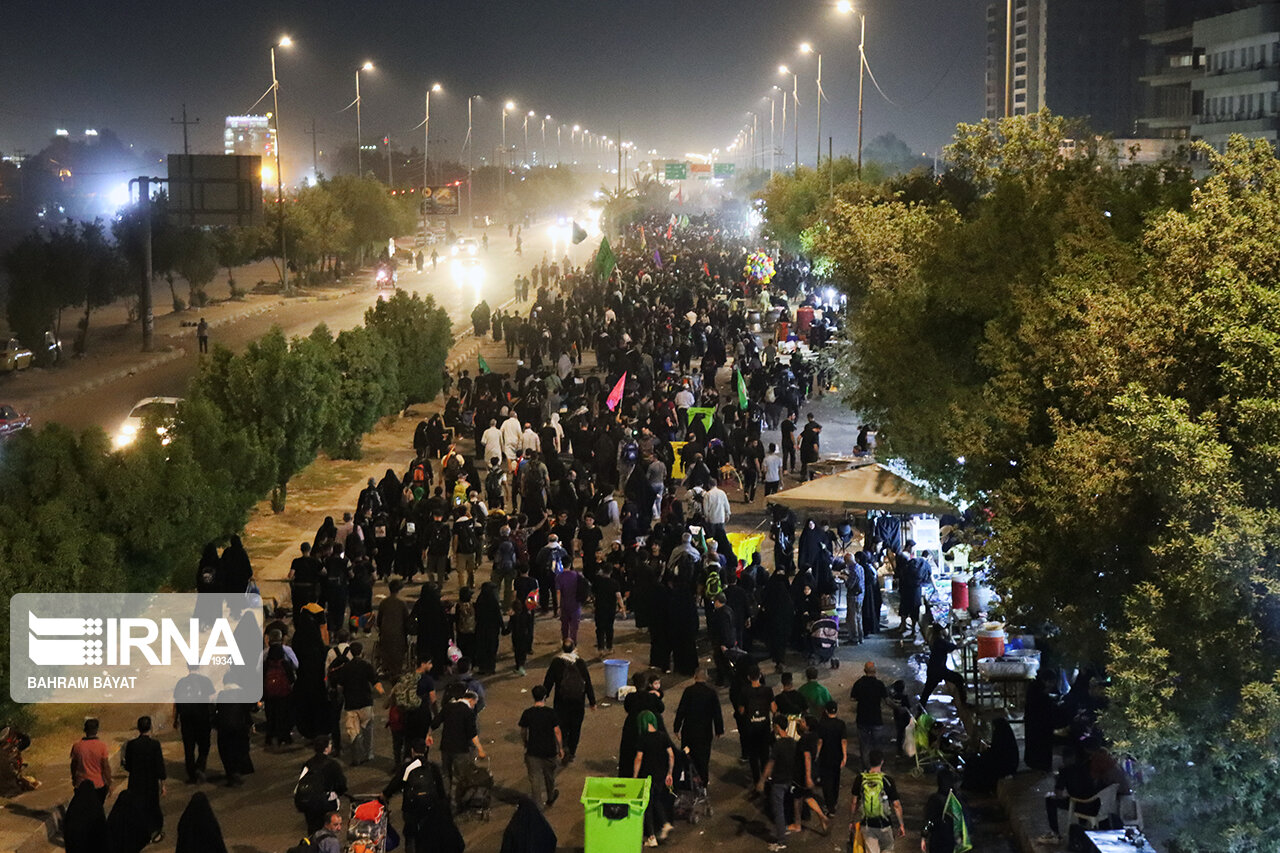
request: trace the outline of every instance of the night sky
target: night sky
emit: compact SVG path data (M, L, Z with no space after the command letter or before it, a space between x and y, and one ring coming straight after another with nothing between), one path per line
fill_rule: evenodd
M834 135L836 153L851 152L856 144L857 50L856 17L836 14L833 0L459 0L452 2L130 2L95 3L18 1L6 7L0 31L0 152L36 152L57 129L109 128L137 147L181 151L181 128L170 123L184 104L202 122L192 130L192 152L221 153L223 118L247 110L270 85L269 46L283 33L296 44L277 50L286 175L294 180L311 161L310 122L316 120L322 149L355 141L355 116L338 112L354 98L354 69L368 58L378 67L361 75L364 142L379 141L387 133L407 147L422 144L423 96L429 83L439 81L446 90L432 98L431 154L459 159L466 128L466 96L476 94L477 161L498 143L501 104L510 97L519 107L508 123L508 142L523 144L520 121L528 110L616 138L620 122L623 138L667 156L727 147L754 106L763 110L761 134L767 144L769 105L764 99L782 62L801 69L801 160L811 164L815 156L814 59L797 55L797 43L809 39L823 54L823 136ZM875 76L896 106L885 102L867 81L864 140L892 130L916 151L930 154L947 142L956 123L981 117L985 0L860 0L855 5L867 14L867 56ZM530 119L531 148L541 142ZM549 156L556 155L548 121Z

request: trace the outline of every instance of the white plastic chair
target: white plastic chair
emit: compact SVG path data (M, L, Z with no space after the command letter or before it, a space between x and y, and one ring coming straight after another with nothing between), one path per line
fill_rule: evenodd
M1063 825L1063 838L1071 825L1079 823L1090 829L1097 829L1100 824L1108 820L1111 815L1116 812L1119 783L1114 783L1104 788L1091 798L1085 799L1069 798L1069 805L1067 811L1067 819ZM1096 803L1100 804L1096 815L1082 814L1076 809L1080 806Z

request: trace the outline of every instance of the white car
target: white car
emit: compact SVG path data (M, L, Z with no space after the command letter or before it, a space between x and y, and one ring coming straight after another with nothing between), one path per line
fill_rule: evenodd
M156 432L161 438L161 445L167 445L171 439L169 432L176 419L178 407L182 403L182 398L174 397L148 397L140 400L135 404L114 437L114 446L118 449L122 449L134 443L145 422L149 419L157 421Z
M474 238L468 237L461 237L457 241L451 248L451 254L457 256L476 256L479 251L479 244Z

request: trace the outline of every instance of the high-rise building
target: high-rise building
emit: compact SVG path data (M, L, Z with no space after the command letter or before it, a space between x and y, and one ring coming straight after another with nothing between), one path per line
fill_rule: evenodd
M1192 138L1201 139L1221 151L1232 133L1267 140L1275 144L1280 137L1280 3L1270 3L1197 20L1193 24L1192 44L1196 55L1201 58L1197 74L1191 83L1195 114L1190 131Z
M1142 53L1137 49L1141 18L1140 0L1006 0L987 7L986 114L990 118L1034 113L1045 107L1060 115L1087 119L1094 130L1122 136L1132 135L1141 91L1137 80Z
M274 158L275 131L271 124L270 116L246 115L244 116L229 116L225 118L224 141L224 153L228 155L257 155L262 157L264 164Z

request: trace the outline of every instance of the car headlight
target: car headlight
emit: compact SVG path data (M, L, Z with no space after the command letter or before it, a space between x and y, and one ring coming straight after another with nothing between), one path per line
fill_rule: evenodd
M137 426L130 423L125 423L120 429L115 436L114 441L116 448L122 448L130 445L135 441L137 434Z

